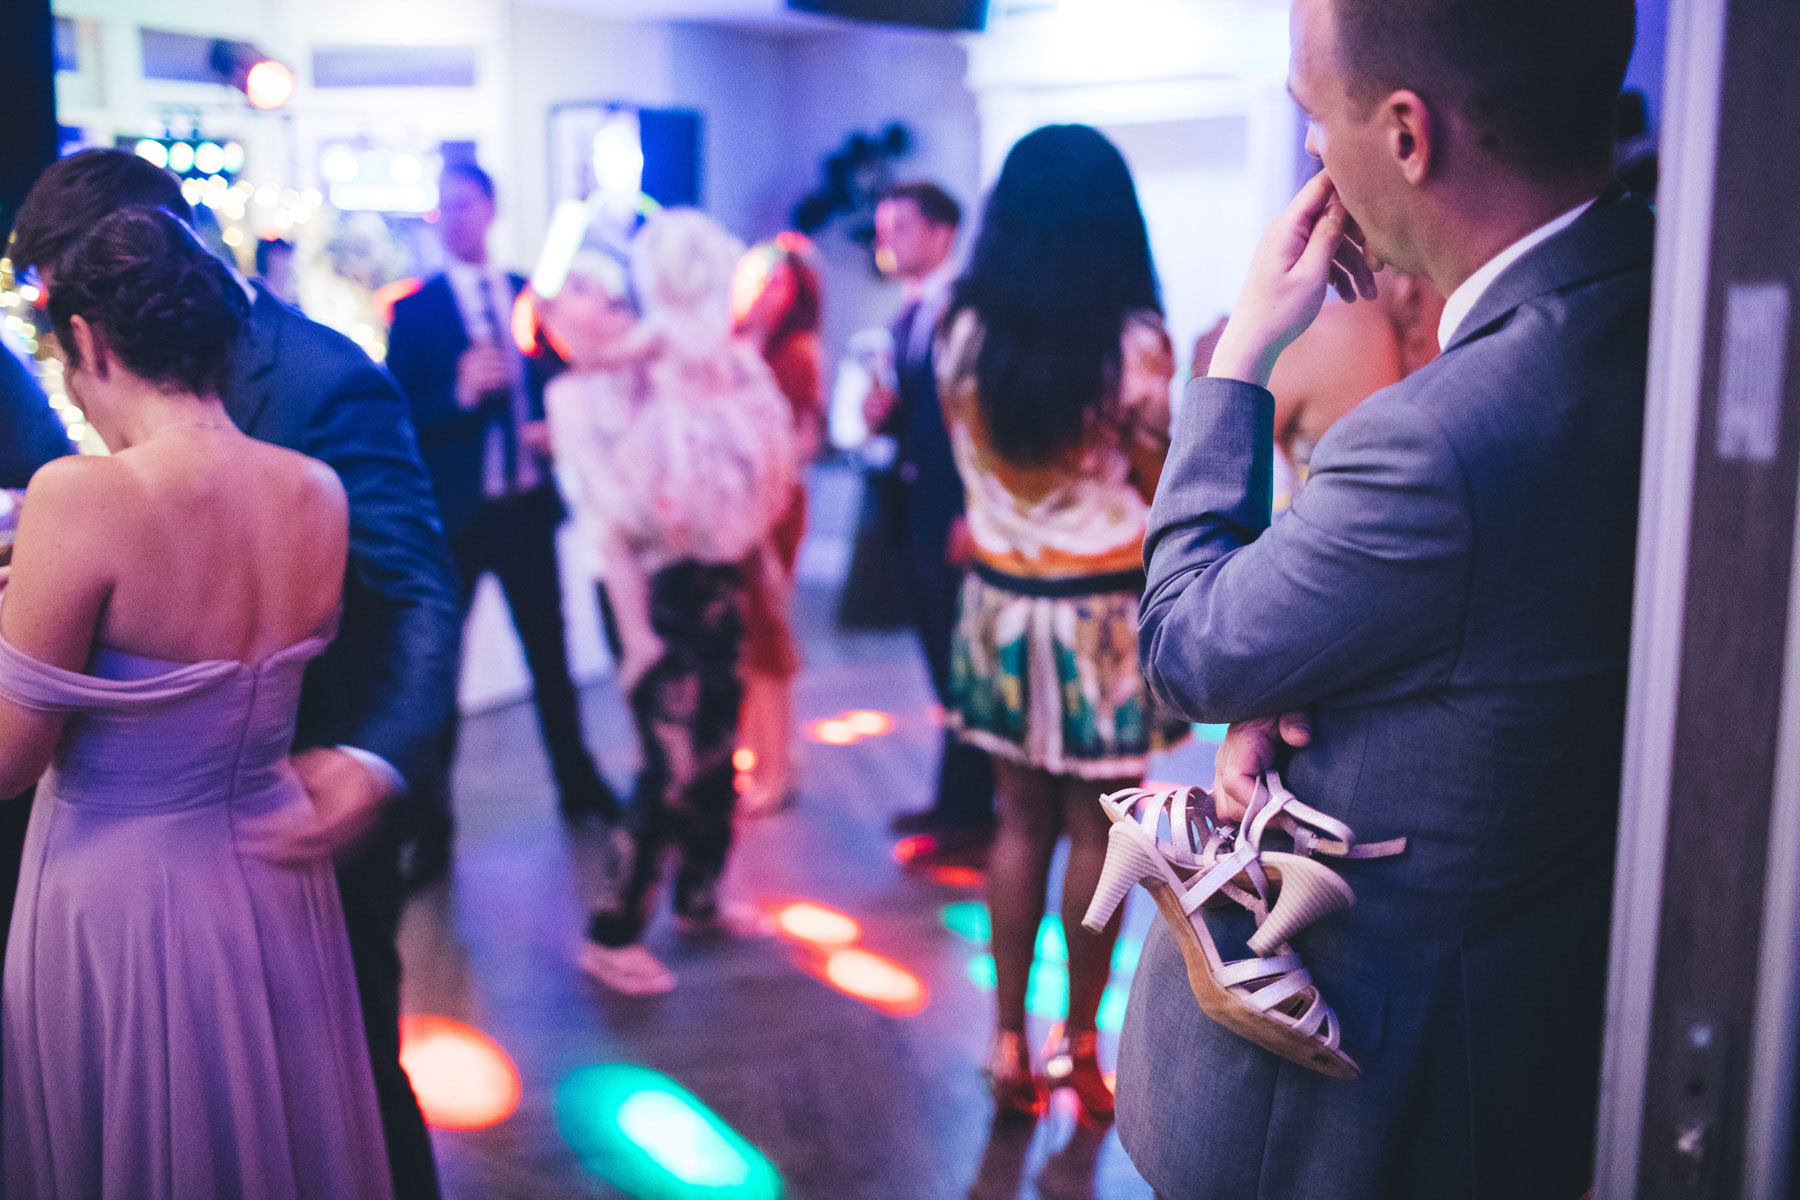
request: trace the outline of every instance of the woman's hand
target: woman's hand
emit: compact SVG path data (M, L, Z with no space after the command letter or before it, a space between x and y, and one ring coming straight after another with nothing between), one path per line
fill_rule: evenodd
M1380 264L1372 261L1361 244L1361 234L1340 200L1328 175L1322 171L1305 186L1283 214L1269 226L1256 251L1246 283L1214 353L1208 374L1268 386L1277 356L1311 325L1322 307L1327 285L1334 287L1346 302L1377 297L1374 273Z

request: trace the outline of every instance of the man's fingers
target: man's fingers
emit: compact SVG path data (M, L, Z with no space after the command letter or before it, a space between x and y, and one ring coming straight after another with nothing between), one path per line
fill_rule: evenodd
M1344 216L1341 205L1333 204L1322 215L1312 229L1305 248L1294 267L1294 274L1301 278L1318 280L1322 285L1329 277L1329 273L1342 233Z
M1280 715L1278 725L1279 736L1288 746L1297 748L1309 745L1312 737L1312 725L1310 715L1303 712L1292 712Z
M1330 284L1336 292L1341 300L1347 303L1352 303L1358 298L1355 284L1341 264L1334 260L1330 266Z
M1343 270L1346 276L1353 284L1357 295L1366 300L1374 300L1377 295L1377 286L1374 273L1369 266L1363 250L1346 235L1340 241L1334 254L1334 263Z
M1284 216L1294 223L1304 227L1313 225L1336 197L1335 189L1326 171L1321 170L1304 185L1289 204Z

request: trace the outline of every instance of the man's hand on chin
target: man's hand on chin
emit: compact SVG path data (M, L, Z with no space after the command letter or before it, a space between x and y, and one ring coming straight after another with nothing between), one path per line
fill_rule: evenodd
M1231 724L1215 758L1214 807L1219 820L1236 823L1243 818L1263 773L1274 766L1284 750L1308 745L1312 734L1310 715L1304 712L1292 712Z
M1374 272L1379 267L1363 248L1360 232L1344 207L1328 175L1323 170L1305 185L1283 214L1268 227L1257 249L1243 290L1213 354L1208 374L1267 387L1278 355L1310 326L1323 306L1326 286L1333 286L1346 302L1377 297Z

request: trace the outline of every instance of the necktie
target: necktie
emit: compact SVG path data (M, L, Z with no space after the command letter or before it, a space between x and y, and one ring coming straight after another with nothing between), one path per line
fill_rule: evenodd
M506 495L511 495L519 489L519 435L515 396L516 384L502 393L494 393L483 402L490 407L490 428L498 427L502 439L503 469ZM507 347L504 340L507 328L499 321L490 278L484 273L479 280L479 290L484 316L492 343L504 353Z

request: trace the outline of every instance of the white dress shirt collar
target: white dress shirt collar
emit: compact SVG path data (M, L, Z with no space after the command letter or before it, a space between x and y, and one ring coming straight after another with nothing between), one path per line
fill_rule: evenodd
M1447 297L1440 321L1438 332L1440 350L1448 349L1459 327L1475 308L1482 296L1507 269L1534 248L1568 227L1593 205L1592 199L1573 208L1530 232L1501 251L1471 275Z

